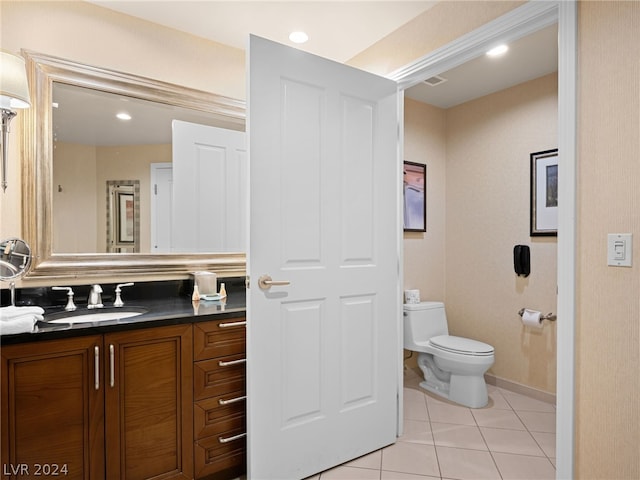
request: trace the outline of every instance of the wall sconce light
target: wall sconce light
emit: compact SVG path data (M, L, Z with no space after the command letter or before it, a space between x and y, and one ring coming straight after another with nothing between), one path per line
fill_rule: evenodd
M0 51L0 99L1 121L1 146L2 178L1 182L3 191L6 191L7 183L7 166L9 127L10 121L17 115L12 109L18 109L27 108L31 106L24 58L4 51Z

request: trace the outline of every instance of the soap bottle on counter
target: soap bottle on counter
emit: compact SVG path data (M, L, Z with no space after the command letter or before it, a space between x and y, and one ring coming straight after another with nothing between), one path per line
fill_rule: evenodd
M223 299L227 297L227 295L225 285L225 283L221 283L219 294L222 300Z
M200 300L200 296L198 287L195 283L192 295L192 300L193 302L197 302Z

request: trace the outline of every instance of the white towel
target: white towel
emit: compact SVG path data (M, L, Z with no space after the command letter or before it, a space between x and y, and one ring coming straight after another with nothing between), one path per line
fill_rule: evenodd
M28 314L43 315L44 313L44 309L38 306L27 306L23 307L13 306L9 306L5 307L0 307L0 321L9 320L15 317L23 316Z
M34 332L35 324L38 320L43 320L43 316L44 310L40 307L21 307L9 306L0 308L0 335L17 334L17 333Z

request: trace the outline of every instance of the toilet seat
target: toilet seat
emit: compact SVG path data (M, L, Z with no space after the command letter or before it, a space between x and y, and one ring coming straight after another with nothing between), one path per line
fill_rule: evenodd
M491 345L478 341L462 337L447 335L439 335L441 336L432 337L429 342L433 348L456 354L474 356L492 356L494 353L494 349Z

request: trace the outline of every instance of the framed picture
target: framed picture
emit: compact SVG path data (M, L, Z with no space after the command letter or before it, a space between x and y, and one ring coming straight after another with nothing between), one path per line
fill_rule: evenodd
M140 247L140 180L106 180L106 205L107 209L106 216L106 253L139 253Z
M422 232L426 232L426 165L412 162L404 161L403 182L404 216L404 231Z
M558 222L558 149L530 153L531 171L530 228L530 236L557 236Z
M134 243L134 197L133 193L127 193L117 192L117 200L119 212L119 218L118 239L120 243Z

